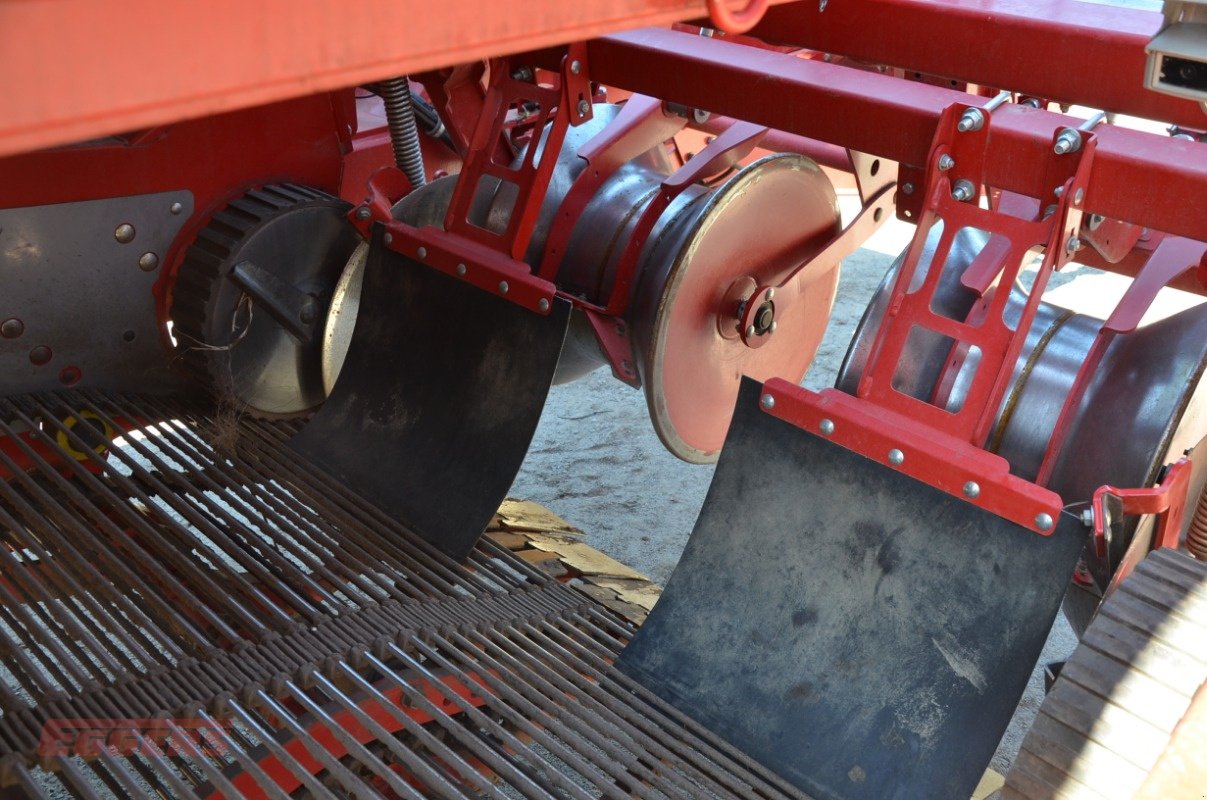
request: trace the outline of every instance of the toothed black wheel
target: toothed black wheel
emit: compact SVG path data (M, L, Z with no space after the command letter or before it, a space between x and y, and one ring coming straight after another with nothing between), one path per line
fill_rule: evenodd
M185 255L174 284L172 307L173 332L184 368L212 389L218 402L232 403L239 410L261 415L284 416L306 413L325 399L320 357L323 323L334 285L361 237L344 217L351 206L339 199L307 187L281 183L250 191L215 214Z

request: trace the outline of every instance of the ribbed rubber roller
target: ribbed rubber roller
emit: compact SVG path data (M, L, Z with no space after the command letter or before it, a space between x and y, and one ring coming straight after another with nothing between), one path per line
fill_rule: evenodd
M777 289L780 306L791 306L774 315L775 329L753 348L744 341L739 330L740 310L759 287L776 287L829 242L841 229L840 213L832 184L813 160L794 154L774 154L748 165L715 190L701 196L679 214L647 248L644 270L629 315L650 413L657 434L672 454L692 463L715 462L724 440L743 374L761 381L778 376L794 381L802 379L820 344L836 293L839 262L814 266L809 281Z

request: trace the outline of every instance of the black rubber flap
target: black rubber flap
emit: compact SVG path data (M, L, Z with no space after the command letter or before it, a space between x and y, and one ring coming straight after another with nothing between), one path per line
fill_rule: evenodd
M746 379L708 496L686 549L656 607L617 662L621 670L815 798L955 798L967 800L992 757L1037 660L1086 536L1084 527L1066 515L1052 536L1044 538L771 416L758 407L760 384Z
M358 317L347 357L334 390L314 419L291 441L292 447L453 557L466 557L502 502L523 461L546 400L568 324L571 304L556 299L548 317L539 315L410 260L382 246L380 227L375 233L366 266Z

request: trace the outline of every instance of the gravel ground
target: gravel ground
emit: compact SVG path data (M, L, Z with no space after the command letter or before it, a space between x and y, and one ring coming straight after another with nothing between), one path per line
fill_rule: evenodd
M575 383L554 388L526 461L513 486L512 494L543 503L586 532L592 545L665 585L686 543L712 477L713 467L686 464L667 453L650 425L643 394L613 379L604 368ZM903 249L914 227L891 221L844 264L835 306L820 352L802 384L813 389L831 386L863 310L897 253ZM1000 772L1007 770L1043 697L1042 667L1038 667L992 765ZM1066 658L1077 642L1062 615L1056 621L1039 665ZM850 201L844 201L844 211L850 213Z

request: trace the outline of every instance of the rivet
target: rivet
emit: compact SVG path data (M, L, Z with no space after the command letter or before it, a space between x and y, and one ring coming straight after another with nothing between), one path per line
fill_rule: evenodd
M388 232L384 234L383 239L384 244L388 245L392 244L393 240L392 234Z
M1078 188L1074 196L1074 205L1080 206L1084 198L1084 188Z
M179 202L173 202L169 208L171 214L176 215L180 214L183 210L183 205Z
M498 285L498 289L501 294L506 295L509 290L509 284L505 281L500 281Z
M53 355L51 348L44 345L38 345L31 349L29 356L29 361L36 366L40 366L49 362Z
M915 190L915 186L911 182L907 182L902 185L901 190L903 194L908 195L912 195Z
M123 244L131 242L135 238L136 232L134 226L128 223L122 223L114 230L114 237L116 241Z
M773 320L770 324L768 331L769 333L773 333L777 330L778 326L778 321Z
M540 311L544 312L549 310L550 306L549 300L545 298L541 298L538 303L538 307Z
M459 276L464 276L467 272L467 266L463 263L459 263L456 267L456 271Z
M772 395L768 394L763 394L760 401L762 406L766 409L770 409L774 408L775 404L775 399Z
M1038 529L1042 531L1050 530L1053 526L1053 518L1048 513L1042 512L1035 516L1035 524Z
M775 294L775 288L768 288L766 294L766 300L770 301L774 298Z
M749 339L754 338L756 332L755 327L752 325L746 329L746 338Z
M141 255L138 262L140 268L145 272L152 272L159 266L159 257L153 252L146 252Z
M421 261L427 257L427 252L426 248L421 246L417 251L417 256Z
M581 73L582 66L580 61L575 60L570 63L570 70L572 74L577 75Z
M903 463L905 458L904 454L901 450L894 448L889 451L888 456L888 461L894 465L899 465Z
M20 319L14 318L9 318L0 323L0 335L7 339L13 339L18 338L24 333L24 324Z
M835 427L834 422L829 419L822 419L819 425L819 429L822 434L828 436L834 433Z
M977 498L980 493L980 487L978 483L970 480L963 485L963 492L966 497L973 499Z

